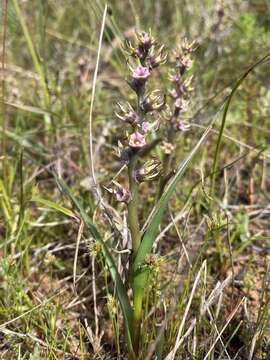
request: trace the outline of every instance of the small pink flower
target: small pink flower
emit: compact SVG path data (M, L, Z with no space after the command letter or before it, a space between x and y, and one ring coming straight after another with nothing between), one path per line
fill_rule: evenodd
M145 32L141 32L139 35L139 39L143 45L149 46L150 45L151 47L152 41L152 40L149 34Z
M186 55L184 56L180 59L180 63L182 67L186 69L190 69L190 66L191 68L193 62L191 58L189 57L191 56Z
M144 81L150 76L150 72L148 68L147 67L139 66L137 68L133 70L133 74L132 75L135 80L139 80Z
M171 122L174 129L180 131L178 130L185 132L189 130L190 129L190 125L181 121L176 118L172 118Z
M177 93L176 89L172 89L170 92L171 97L176 99L178 97L178 93Z
M178 123L178 130L180 130L184 132L189 131L190 129L190 125L182 122L180 120Z
M170 75L170 80L175 83L176 83L180 82L181 78L181 75L180 74L176 74L171 76Z
M169 154L167 155L171 154L174 149L174 148L173 144L164 141L162 147L163 150L165 154Z
M189 103L188 101L181 98L177 98L175 102L175 107L181 111L183 112L187 111L188 107L188 103Z
M144 135L143 135L137 131L136 132L130 135L129 140L129 145L134 148L140 148L146 145L146 141Z
M144 133L146 133L150 131L151 129L151 124L148 122L144 122L141 124L141 128Z

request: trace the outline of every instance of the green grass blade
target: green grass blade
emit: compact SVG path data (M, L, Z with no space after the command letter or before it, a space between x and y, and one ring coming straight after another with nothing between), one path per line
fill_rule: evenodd
M62 179L55 177L58 185L71 201L79 213L82 219L86 225L94 239L102 246L102 252L114 283L116 288L117 294L121 307L124 319L127 337L128 347L131 354L133 352L131 332L132 327L133 311L130 304L126 289L119 273L116 266L113 258L107 245L103 240L101 236L96 227L90 218L84 210L81 204L78 199L74 196L66 184Z
M20 103L16 103L5 101L5 104L12 107L17 109L20 110L28 112L35 114L46 115L50 116L52 115L60 117L56 114L45 110L44 109L33 106L21 104Z
M45 77L44 73L37 56L33 42L31 38L30 33L25 20L21 11L19 4L17 0L13 0L13 4L19 20L20 24L22 28L26 43L28 48L36 71L39 75L44 98L43 99L44 103L44 107L47 108L49 107L49 95L48 91Z
M11 206L7 192L3 181L1 179L0 182L0 206L2 209L2 211L7 222L10 228L12 228L12 219L13 219Z
M254 64L248 68L248 69L238 80L232 89L231 92L228 97L224 110L220 129L215 150L214 159L212 168L211 185L211 189L210 194L212 198L214 191L217 168L218 161L221 145L222 138L224 130L228 112L232 99L235 93L239 87L248 75L251 72L258 66L268 60L269 60L270 52L268 52L264 57L259 60Z
M41 198L37 196L33 196L31 200L32 202L39 203L46 206L47 207L55 210L68 216L76 219L76 217L74 213L70 210L54 202L50 201L46 199Z

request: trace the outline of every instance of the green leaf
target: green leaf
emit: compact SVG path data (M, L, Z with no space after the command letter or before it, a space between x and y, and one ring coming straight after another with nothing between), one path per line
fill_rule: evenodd
M84 210L79 200L74 196L69 188L63 180L55 176L55 178L62 192L66 194L76 208L80 215L82 219L86 225L94 239L102 246L102 251L107 265L116 288L117 294L120 304L124 319L127 337L128 346L130 353L133 353L132 338L131 334L133 315L133 311L130 304L126 289L119 273L116 266L113 258L107 245L103 240L99 232L94 224L90 218Z
M40 83L43 91L43 95L45 108L48 108L49 102L49 94L47 86L45 74L42 67L41 63L39 61L31 35L21 9L18 0L13 0L13 4L19 21L24 35L25 41L26 43L34 65L35 69L38 74L40 79Z
M5 102L5 104L20 110L36 114L45 115L52 115L52 113L43 109L33 106L21 104L18 103L18 104L10 102ZM53 115L56 116L55 112Z
M4 215L8 224L9 224L10 228L12 228L12 210L8 195L3 181L1 179L0 181L0 205L2 209Z
M33 196L31 200L33 202L39 203L57 211L63 213L63 214L76 219L76 215L70 210L54 202L41 198L37 196Z
M23 136L7 130L5 132L2 130L4 129L0 127L0 133L4 134L10 139L15 142L27 151L33 154L39 155L42 159L45 159L46 155L46 150L41 146L37 143L34 144L29 141L24 134L24 136Z

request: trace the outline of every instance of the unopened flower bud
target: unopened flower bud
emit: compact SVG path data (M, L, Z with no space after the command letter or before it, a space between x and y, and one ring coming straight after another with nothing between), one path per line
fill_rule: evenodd
M225 16L225 9L221 7L217 10L217 15L220 20Z
M168 121L172 118L173 114L169 105L165 105L161 112L159 112L159 119L161 123L161 124Z
M131 43L129 40L126 40L121 46L122 50L130 56L134 57L138 56L136 54L136 49Z
M170 94L172 98L176 99L178 97L178 93L177 93L176 89L171 89L173 90L170 90L169 94Z
M182 40L182 44L176 48L173 55L174 55L174 60L177 62L187 56L188 57L190 58L190 56L195 50L195 43L194 41L189 43L187 39Z
M182 51L184 54L188 54L189 52L189 54L195 51L196 49L195 45L195 41L190 42L185 38L182 43L181 45Z
M136 38L138 42L138 46L140 46L144 48L145 50L149 50L155 43L156 42L154 38L149 34L146 32L142 31L140 32L136 32Z
M148 133L151 129L151 125L150 123L145 121L145 123L144 121L141 125L141 128L144 133Z
M106 190L111 194L115 196L116 201L121 202L128 203L131 199L131 194L129 190L122 186L120 184L113 181L114 185L114 187L110 188L104 186L105 191Z
M167 54L164 50L164 45L163 45L157 50L152 49L151 53L149 55L147 60L148 66L152 69L157 68L158 66L163 64L166 63L167 59Z
M160 125L160 121L158 119L155 121L150 123L150 122L145 121L138 125L144 134L146 134L151 131L156 131L158 130Z
M181 121L179 121L178 124L178 129L184 132L189 131L190 129L190 125L185 123Z
M151 181L157 178L159 175L161 171L161 165L160 161L156 159L153 159L146 162L143 167L136 171L135 177L137 182Z
M193 76L191 76L182 83L177 86L177 90L178 92L181 96L186 95L191 92L193 91L193 87L191 85L191 81L192 83Z
M174 83L179 83L182 79L181 75L179 73L175 73L177 74L171 75L169 76L169 80Z
M174 117L171 120L172 125L174 129L178 131L182 131L184 132L189 130L190 129L190 125L185 123Z
M115 196L117 201L122 202L128 203L131 199L131 194L129 190L121 186L118 186L114 191Z
M132 106L128 103L124 104L118 104L120 111L121 109L122 114L118 113L115 113L117 117L123 121L128 123L131 124L137 124L139 121L139 117L137 113L133 110Z
M165 96L162 94L161 94L159 90L155 90L157 91L154 91L150 94L145 97L140 105L142 110L145 112L157 111L163 108L165 104Z
M143 63L149 54L149 52L154 44L155 44L155 39L151 36L152 35L147 33L142 31L143 32L138 32L136 33L136 37L138 45L136 49L136 55Z

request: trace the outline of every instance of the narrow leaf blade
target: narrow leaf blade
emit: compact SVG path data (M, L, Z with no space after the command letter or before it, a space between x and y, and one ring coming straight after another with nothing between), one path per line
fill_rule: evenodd
M39 196L33 196L31 200L32 202L39 203L59 212L65 215L76 219L76 215L70 210L56 203L43 198L37 197Z

